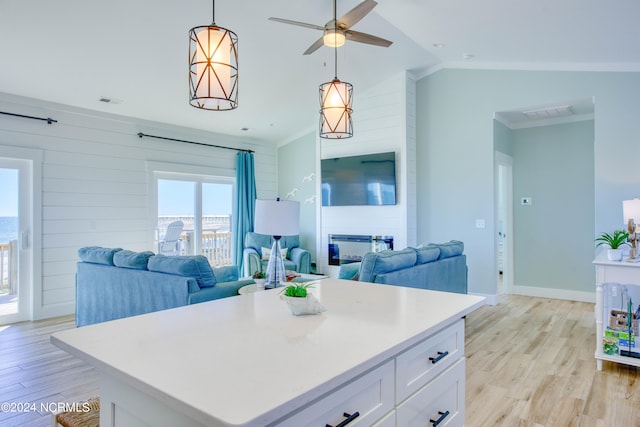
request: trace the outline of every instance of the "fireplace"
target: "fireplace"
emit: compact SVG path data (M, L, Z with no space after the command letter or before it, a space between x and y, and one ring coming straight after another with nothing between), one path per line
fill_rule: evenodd
M350 235L340 234L330 234L328 237L328 255L329 265L341 265L361 261L363 256L368 252L379 252L385 250L393 250L393 236Z

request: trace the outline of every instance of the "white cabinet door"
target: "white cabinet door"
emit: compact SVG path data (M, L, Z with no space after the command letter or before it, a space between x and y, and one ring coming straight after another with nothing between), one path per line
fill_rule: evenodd
M276 425L280 427L315 427L336 426L342 423L343 427L371 426L394 408L394 361L391 360L333 392L328 396L316 402L307 408Z
M458 362L400 405L397 410L397 425L404 427L460 427L464 425L465 374L465 359L461 358Z
M460 319L459 321L399 355L397 359L396 390L396 402L400 403L460 359L464 354L464 320Z

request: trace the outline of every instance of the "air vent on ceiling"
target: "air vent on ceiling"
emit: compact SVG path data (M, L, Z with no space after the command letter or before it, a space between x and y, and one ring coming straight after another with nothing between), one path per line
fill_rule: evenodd
M528 118L534 120L554 118L559 117L563 117L573 115L573 111L571 110L571 106L567 105L563 106L559 106L536 110L527 111L521 112Z

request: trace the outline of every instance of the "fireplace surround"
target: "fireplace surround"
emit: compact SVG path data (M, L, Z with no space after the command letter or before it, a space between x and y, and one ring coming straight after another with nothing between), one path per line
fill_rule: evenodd
M368 252L379 252L385 250L393 250L393 236L359 235L337 234L328 234L328 261L329 265L337 266L361 261L363 256Z

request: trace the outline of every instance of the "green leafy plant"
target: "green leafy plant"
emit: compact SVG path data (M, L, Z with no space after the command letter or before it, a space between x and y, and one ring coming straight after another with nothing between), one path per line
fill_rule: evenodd
M259 271L255 271L252 277L254 278L252 279L264 279L266 278L266 274L264 272L257 270Z
M312 286L309 282L308 284L301 284L289 285L283 289L284 296L293 297L305 298L307 295L307 289Z
M599 243L597 243L596 247L607 244L611 249L618 249L624 245L628 245L627 240L629 236L628 232L621 230L616 230L611 234L605 232L601 234L602 235L594 240Z

